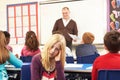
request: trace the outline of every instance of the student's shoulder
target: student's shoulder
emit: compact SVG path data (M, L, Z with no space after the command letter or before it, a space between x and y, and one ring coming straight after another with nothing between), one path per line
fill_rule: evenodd
M78 44L76 48L81 48L85 47L85 44L79 44L79 46Z
M38 54L34 55L33 58L41 58L41 56L39 52Z
M40 52L39 54L34 55L32 59L33 60L40 60L41 58Z
M96 58L95 61L96 62L102 61L106 59L108 54L104 54L106 55L101 55Z
M24 45L22 49L22 50L26 50L27 48L28 47Z

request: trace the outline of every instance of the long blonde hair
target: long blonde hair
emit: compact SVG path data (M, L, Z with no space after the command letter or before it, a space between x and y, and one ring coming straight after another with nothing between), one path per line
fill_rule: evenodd
M60 42L61 54L60 60L62 64L63 69L64 69L65 59L65 48L66 44L64 36L63 36L60 34L56 34L52 35L48 42L45 44L43 51L41 54L42 60L41 59L43 67L47 70L49 70L50 66L51 62L50 64L49 55L49 51L50 49L55 43Z
M9 52L6 47L6 42L7 44L5 36L3 32L4 31L0 31L0 64L2 64L6 62L9 58Z

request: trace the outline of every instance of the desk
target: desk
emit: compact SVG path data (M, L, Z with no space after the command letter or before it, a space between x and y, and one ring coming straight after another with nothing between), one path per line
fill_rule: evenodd
M93 64L66 64L64 68L65 68L65 73L73 73L77 74L75 73L79 74L79 76L83 77L81 78L91 77L92 65ZM19 80L20 80L20 78L21 68L15 68L14 66L10 65L6 65L6 70L7 68L8 74L12 75L10 74L12 73L13 74L18 73L16 74L20 74L17 76L20 76L16 79ZM15 76L16 75L14 75L14 76ZM15 80L15 79L14 78L14 80Z
M91 78L92 66L92 64L66 64L65 67L65 73L72 73L77 74L83 78Z
M82 72L91 73L92 69L92 64L66 64L65 67L65 72L76 72L77 73Z
M21 68L16 68L12 65L5 65L9 78L9 80L20 80L21 72Z

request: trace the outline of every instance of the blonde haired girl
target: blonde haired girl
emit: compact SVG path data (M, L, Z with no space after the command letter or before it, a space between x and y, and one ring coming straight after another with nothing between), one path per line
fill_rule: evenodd
M31 69L31 80L65 80L64 74L64 70L65 56L65 48L66 44L64 36L63 36L59 34L55 34L53 35L52 35L48 42L45 45L43 50L41 54L35 55L32 60Z

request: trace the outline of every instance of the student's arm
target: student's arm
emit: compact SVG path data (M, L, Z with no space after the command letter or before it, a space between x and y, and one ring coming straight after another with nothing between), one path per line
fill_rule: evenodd
M36 54L38 55L33 56L31 64L31 80L41 80L42 74L42 65L40 61L40 55Z
M64 68L63 70L62 65L60 61L56 61L56 68L57 72L56 76L56 80L66 80L65 77L64 72Z
M66 80L64 74L64 70L62 66L62 64L60 60L60 57L62 53L61 54L61 49L58 54L55 58L56 63L55 67L56 65L56 73L57 71L56 76L56 80Z
M23 49L25 48L22 48L21 52L21 56L25 56L23 54Z
M9 52L10 57L8 61L8 62L18 68L21 68L23 63L20 59L19 59L11 52Z
M97 80L98 74L98 70L96 68L97 61L95 60L93 64L92 72L91 77L92 75L92 80Z
M32 52L31 50L28 55L29 56L33 56L39 53L40 53L40 49L38 48L37 50Z

